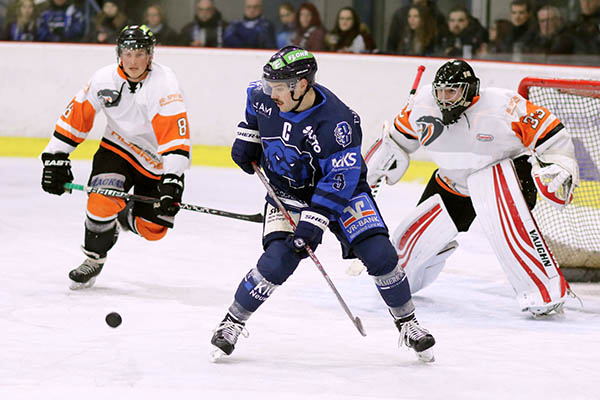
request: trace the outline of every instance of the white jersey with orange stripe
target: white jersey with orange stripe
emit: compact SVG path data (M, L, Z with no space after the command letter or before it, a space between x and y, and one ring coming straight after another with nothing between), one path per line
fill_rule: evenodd
M157 63L152 63L151 69L142 81L134 85L128 81L121 68L116 64L110 65L98 70L84 88L80 90L57 121L54 134L44 152L56 153L60 152L71 153L87 136L92 128L96 114L101 111L105 113L107 120L107 125L100 145L112 151L125 159L144 175L154 178L167 173L172 173L180 176L190 165L191 145L188 119L183 95L172 69Z
M513 91L497 88L486 88L474 99L473 103L461 116L457 122L449 125L443 125L441 112L431 92L431 84L420 89L410 107L402 111L395 119L391 135L395 142L407 152L411 153L422 147L431 158L439 167L436 179L446 189L459 195L468 196L467 179L472 173L507 158L513 159L522 154L531 154L534 150L538 155L548 151L561 153L574 159L574 148L570 136L559 120L545 108L533 104Z

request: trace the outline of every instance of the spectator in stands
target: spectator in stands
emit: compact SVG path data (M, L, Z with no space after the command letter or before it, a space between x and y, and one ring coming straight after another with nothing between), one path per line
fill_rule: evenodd
M6 26L10 25L8 23L9 21L7 17L10 0L0 0L0 30L4 30Z
M178 33L169 26L166 20L166 15L162 7L158 4L154 4L147 7L144 14L144 23L150 28L153 33L158 45L178 45L179 36Z
M472 16L464 6L455 6L450 11L448 15L448 32L441 36L438 47L438 54L444 57L450 57L455 58L460 57L470 59L474 54L480 54L482 45L488 41L488 32L480 23L477 19Z
M437 30L435 20L427 8L420 6L411 6L408 11L406 24L404 24L404 30L395 52L402 55L421 56L430 56L434 54L436 45L435 40Z
M496 19L493 23L488 29L489 39L488 43L483 43L480 48L479 55L503 53L505 50L505 45L506 39L512 29L512 25L510 21L505 19Z
M444 34L447 26L445 17L444 16L437 6L434 0L412 0L412 4L400 8L395 11L393 15L388 36L387 46L386 50L390 53L395 53L399 47L401 47L400 41L403 40L406 29L406 25L408 18L409 9L413 6L419 6L423 8L430 17L431 15L435 23L434 25L435 29L433 42L437 42L440 36Z
M537 26L529 0L513 0L510 5L512 27L502 47L502 52L511 53L522 53L523 51L534 38Z
M38 21L38 40L42 41L57 42L77 42L82 40L84 34L86 22L82 11L74 5L69 3L68 0L50 0L48 9L42 12Z
M296 32L292 44L303 48L310 51L320 51L325 50L325 40L326 30L323 26L321 20L320 15L316 7L311 3L306 2L300 5L296 17Z
M117 38L122 29L127 25L128 19L120 7L120 5L117 0L105 0L103 3L101 12L96 15L94 22L94 26L90 36L90 42L99 43L108 43L112 44L116 43Z
M580 0L581 14L571 28L569 32L579 39L575 47L575 52L582 54L600 54L600 0Z
M344 7L339 10L337 14L335 27L326 37L326 41L327 49L331 51L360 53L371 52L375 49L374 41L366 25L361 24L360 18L354 8L350 7Z
M35 11L35 5L33 0L19 0L16 2L17 6L17 16L16 21L7 23L3 33L0 38L0 40L25 41L32 41L36 40L37 30Z
M546 5L539 9L537 13L538 30L533 40L526 46L526 51L533 53L556 54L572 54L577 40L574 36L567 32L563 25L560 10L556 7L550 5Z
M187 45L195 47L224 47L223 39L225 30L227 26L227 22L223 20L221 13L215 6L213 0L198 0L196 3L196 10L194 20L183 27L181 33L180 40L183 45Z
M280 48L290 45L295 34L296 27L295 22L296 17L296 13L292 4L288 2L285 2L279 5L279 15L281 26L276 36L277 47Z
M263 10L263 5L262 0L245 0L244 12L244 16L242 20L235 21L230 24L225 31L223 40L225 47L243 48L255 48L272 49L276 47L275 36L275 32L273 23L262 16Z

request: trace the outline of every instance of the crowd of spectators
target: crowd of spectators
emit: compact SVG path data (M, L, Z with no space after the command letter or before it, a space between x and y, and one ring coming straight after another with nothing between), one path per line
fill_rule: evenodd
M337 13L334 25L330 30L324 25L318 9L312 2L304 2L297 9L289 2L279 3L279 21L271 21L263 16L263 0L245 0L242 19L226 22L213 0L196 0L194 18L178 32L169 26L165 11L159 3L146 2L138 17L124 0L97 0L101 10L88 22L81 8L82 0L0 0L0 40L28 41L114 43L119 31L128 24L141 22L139 18L153 30L159 44L204 47L257 48L273 49L293 44L315 51L366 53L374 52L403 55L478 58L493 54L600 54L600 0L583 0L558 2L550 0L512 0L507 3L510 19L495 19L487 29L463 6L454 6L445 16L433 0L411 0L408 5L398 8L393 14L385 43L376 44L368 26L353 7L343 7ZM565 18L565 9L578 2L578 16L576 20Z

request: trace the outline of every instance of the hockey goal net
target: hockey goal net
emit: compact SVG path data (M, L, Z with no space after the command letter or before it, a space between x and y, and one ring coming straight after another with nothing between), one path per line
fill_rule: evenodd
M533 78L524 78L519 85L519 93L535 104L545 107L558 117L572 136L580 172L580 186L575 190L573 202L560 212L539 198L533 213L535 218L563 271L568 280L577 281L600 281L600 81Z

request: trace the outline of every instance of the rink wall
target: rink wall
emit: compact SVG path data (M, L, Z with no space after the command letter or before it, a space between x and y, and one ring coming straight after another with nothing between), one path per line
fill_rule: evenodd
M3 41L0 45L0 84L1 92L0 135L0 155L11 156L37 155L53 131L55 121L69 101L98 68L116 61L114 46L101 45L13 43ZM262 66L273 51L220 49L193 49L181 47L158 47L155 60L172 68L177 75L186 99L193 143L195 147L195 163L215 165L229 165L228 149L234 138L234 128L243 116L247 83L259 78ZM431 82L436 69L446 60L437 58L422 58L376 55L361 55L322 53L317 55L319 66L317 80L331 89L362 117L365 147L371 144L379 134L382 120L392 120L405 102L418 65L422 64L427 67L421 84ZM600 79L600 68L571 67L480 61L472 61L483 87L496 86L516 90L521 79L526 76ZM89 138L98 139L104 127L104 118L101 113ZM79 157L88 158L96 144L92 142L79 152Z

